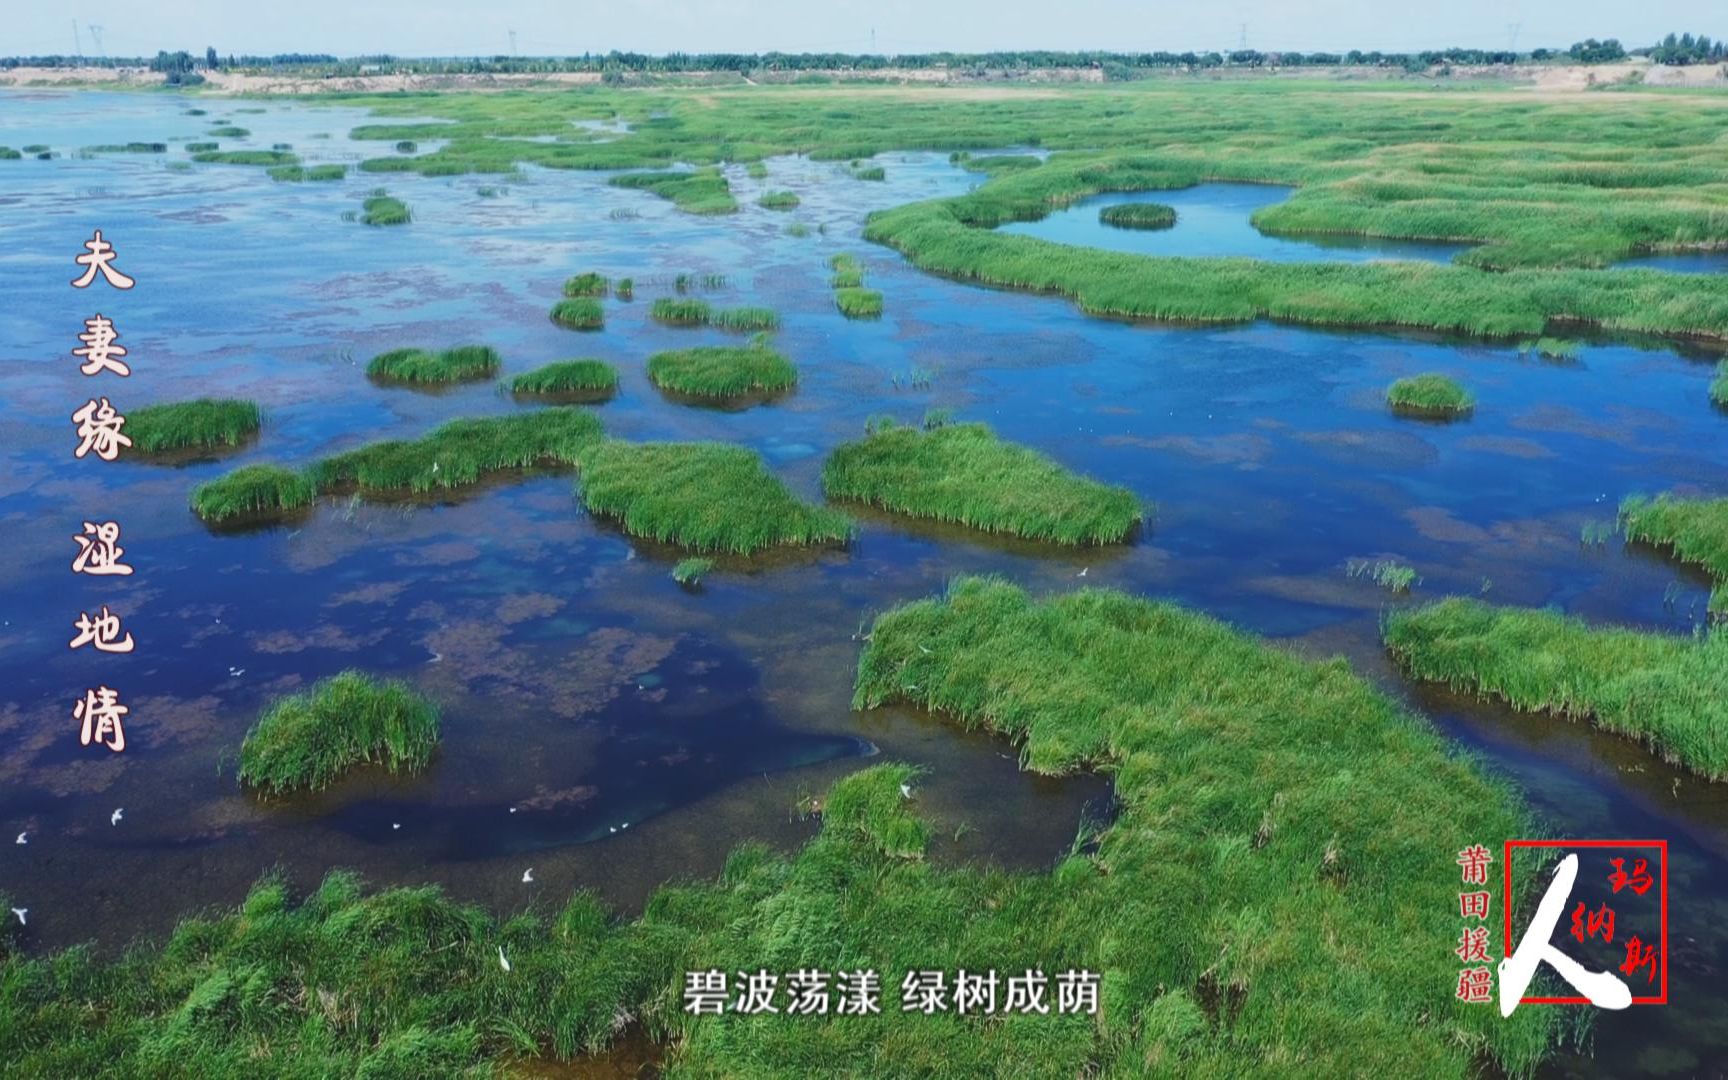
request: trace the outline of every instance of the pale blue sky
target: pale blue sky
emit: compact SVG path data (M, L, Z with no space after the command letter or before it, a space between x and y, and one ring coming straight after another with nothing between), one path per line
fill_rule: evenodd
M0 26L0 55L71 53L77 19L84 54L97 52L86 26L99 25L108 55L149 55L160 49L216 47L220 53L326 52L339 54L478 55L507 52L512 28L522 55L563 55L619 49L645 52L870 51L887 53L1035 48L1139 51L1235 48L1245 23L1252 48L1343 51L1352 48L1410 51L1449 46L1506 48L1515 30L1518 47L1563 46L1587 37L1619 37L1628 48L1649 43L1670 30L1728 36L1728 4L1703 0L1435 0L1419 4L1392 0L957 0L603 0L581 4L552 0L194 0L7 0Z

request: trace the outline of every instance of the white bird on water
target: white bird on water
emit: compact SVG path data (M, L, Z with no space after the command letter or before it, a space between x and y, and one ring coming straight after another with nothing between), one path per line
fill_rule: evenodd
M1081 571L1076 575L1079 577L1083 577L1087 576L1090 567L1083 567Z
M532 873L532 866L523 872L522 883L533 883L534 879Z
M117 826L123 818L123 808L117 808L111 815L111 826Z
M27 844L27 832L21 832L18 836L15 842L18 845L23 845Z
M22 908L12 908L11 913L18 918L20 925L27 925L26 918L28 909Z
M499 961L503 971L507 973L511 971L511 966L504 953L502 946L498 946L498 953Z

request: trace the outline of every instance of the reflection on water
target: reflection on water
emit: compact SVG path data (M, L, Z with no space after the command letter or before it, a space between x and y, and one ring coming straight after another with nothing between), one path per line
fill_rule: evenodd
M1028 777L1006 743L908 710L851 711L851 679L867 620L962 573L1002 573L1041 593L1097 584L1176 600L1405 687L1381 659L1378 618L1386 606L1460 593L1681 633L1698 625L1708 583L1645 550L1579 542L1629 492L1674 489L1722 495L1728 426L1707 399L1715 358L1592 339L1569 364L1522 356L1511 345L1268 326L1179 329L1083 318L1064 299L980 289L919 273L858 237L862 211L964 191L975 179L936 154L885 155L886 182L856 182L830 164L776 158L763 182L728 168L743 209L727 219L696 218L592 174L536 170L483 198L484 178L387 177L416 222L384 231L341 221L378 178L276 185L256 169L201 166L180 174L147 157L0 163L0 258L10 290L0 323L0 836L30 830L29 846L0 845L0 885L32 910L26 948L162 932L186 909L233 902L271 866L303 888L332 866L357 866L377 885L432 881L503 913L587 887L627 911L663 880L712 874L739 841L799 844L815 830L793 807L860 765L867 750L925 766L918 806L935 823L932 858L1042 868L1070 847L1085 805L1108 802L1105 779ZM324 502L293 525L226 535L205 530L185 508L190 487L240 463L307 461L379 438L413 437L452 417L537 409L481 383L430 396L367 383L363 365L379 350L470 341L497 346L507 378L555 359L592 354L619 365L619 395L596 409L612 434L632 439L718 439L753 447L801 495L817 497L822 459L879 412L913 423L930 407L951 408L1158 505L1135 543L1063 552L864 511L852 546L722 561L694 593L669 580L677 550L633 541L581 512L569 473L510 475L438 500ZM1514 780L1562 834L1664 836L1674 841L1675 1004L1603 1021L1594 1059L1560 1063L1565 1075L1695 1075L1728 1056L1722 971L1728 939L1728 828L1720 790L1667 770L1634 745L1573 725L1419 693L1412 703ZM408 680L442 704L445 738L433 769L413 779L362 773L317 796L265 802L235 788L232 758L265 702L350 665ZM260 438L219 463L73 462L66 416L86 390L69 353L91 300L65 287L71 258L94 226L114 240L138 289L100 302L124 337L136 375L111 392L119 409L209 394L256 398L267 416ZM800 366L798 392L740 412L689 408L656 392L642 367L653 350L737 338L653 324L646 310L679 273L725 273L716 302L772 305L784 320L775 344ZM201 133L169 95L0 94L0 143L78 145ZM352 110L277 103L244 119L255 144L288 141L337 161L393 150L340 137L362 118ZM127 753L93 758L78 747L69 704L96 677L124 690L134 710ZM1460 378L1479 402L1467 421L1414 424L1386 410L1387 384L1429 369ZM546 320L565 276L586 270L636 278L635 301L608 301L606 330L579 336ZM91 584L68 576L78 522L96 513L122 521L135 577ZM840 249L857 253L887 304L881 320L850 323L834 311L826 260ZM138 652L96 660L65 648L76 612L106 602L125 618ZM1345 574L1350 559L1398 558L1423 577L1409 601ZM801 195L790 215L753 206L768 187ZM1651 1056L1632 1026L1658 1024L1669 1056Z
M1250 220L1255 210L1284 201L1294 189L1281 186L1234 183L1208 183L1177 190L1103 194L1080 200L1037 221L1007 223L998 230L1062 243L1144 255L1209 257L1236 256L1283 262L1364 262L1382 258L1445 262L1470 245L1347 236L1279 237L1260 232ZM1108 205L1149 202L1172 206L1178 215L1174 227L1157 230L1125 229L1101 223L1098 211Z
M1616 267L1651 269L1684 273L1728 273L1728 250L1659 253L1635 257L1618 263Z

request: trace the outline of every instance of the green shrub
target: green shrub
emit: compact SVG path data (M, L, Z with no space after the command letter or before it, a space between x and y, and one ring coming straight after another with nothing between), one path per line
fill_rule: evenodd
M590 512L618 519L627 533L700 550L748 554L775 545L802 545L848 539L852 530L850 519L837 512L801 502L766 468L758 454L745 448L717 443L633 443L604 439L582 455L579 491Z
M368 377L384 381L429 384L438 384L494 377L500 366L500 357L493 347L482 345L461 345L435 353L417 348L403 348L389 351L374 357L367 366Z
M594 272L585 272L571 277L565 282L563 290L566 297L605 297L609 290L609 283L607 277Z
M864 439L841 445L831 454L823 470L823 489L829 499L853 499L914 516L958 523L983 530L1070 545L1111 543L1124 540L1144 516L1140 502L1131 491L1083 478L1032 449L1000 440L986 425L944 423L927 430L879 424Z
M796 369L786 357L762 345L754 344L746 346L706 346L656 353L649 358L646 370L651 381L668 390L698 397L725 398L754 393L775 393L793 388L797 380Z
M510 385L513 393L520 395L559 395L582 394L610 396L616 389L618 382L617 370L610 364L599 359L575 359L552 363L516 376Z
M310 506L316 497L316 488L307 476L274 465L258 464L243 467L197 486L191 494L191 508L206 522L217 524L240 518L278 515Z
M392 773L420 771L429 763L440 738L437 708L401 681L382 681L351 669L314 683L308 690L278 700L267 709L245 737L240 754L239 778L243 783L276 794L302 789L322 790L355 766L378 763Z
M551 319L563 326L585 330L601 329L604 323L604 310L599 300L591 297L579 297L559 301L551 309Z
M405 224L411 222L411 214L407 206L398 199L385 195L373 195L365 200L362 208L361 221L368 226L381 226Z
M1098 216L1101 223L1118 228L1148 230L1172 228L1176 221L1175 209L1161 204L1140 202L1109 205L1102 208Z
M1454 380L1440 373L1425 373L1395 381L1388 391L1387 400L1395 411L1429 415L1455 415L1471 411L1474 405L1473 398Z
M148 454L197 447L237 446L260 429L260 411L255 402L233 399L205 399L157 405L139 409L127 414L125 429L135 451Z

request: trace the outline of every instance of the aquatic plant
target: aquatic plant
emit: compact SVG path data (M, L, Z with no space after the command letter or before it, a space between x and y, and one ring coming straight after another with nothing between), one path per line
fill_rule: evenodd
M984 424L945 424L923 431L909 427L879 424L864 439L838 446L828 459L822 473L823 490L830 499L853 499L909 515L959 523L979 529L1069 545L1114 543L1125 539L1144 516L1140 500L1126 488L1108 486L1073 473L1037 451L1001 440Z
M219 143L212 141L210 142L186 142L184 149L190 153L194 153L207 151L211 151L219 149Z
M201 398L195 400L150 406L132 411L126 417L125 432L132 441L133 451L149 454L194 447L203 448L238 445L259 430L261 421L260 411L255 401Z
M627 277L619 279L615 289L615 295L619 300L626 301L633 299L633 293L634 285L633 278Z
M194 488L190 497L191 508L206 522L223 523L239 518L276 515L310 506L316 497L316 487L307 476L275 465L257 464L242 467Z
M765 307L742 306L716 309L710 312L707 320L710 325L723 329L744 332L758 332L778 329L780 325L779 315L773 310Z
M799 196L790 191L769 191L760 196L757 201L758 205L766 209L779 210L791 210L800 205Z
M885 169L879 165L855 169L852 174L855 179L867 181L885 181Z
M300 160L294 153L274 150L239 150L237 151L206 151L193 154L191 158L194 162L251 166L287 166L300 164Z
M245 737L240 750L238 775L241 783L275 794L298 790L322 790L358 765L379 764L392 773L417 772L429 763L440 738L437 707L402 681L382 681L353 669L315 682L308 690L285 697L270 705Z
M23 153L28 154L39 154L47 151L51 148L44 144L30 144L23 147Z
M320 492L340 491L352 487L363 493L417 493L470 486L489 473L545 465L576 465L581 452L602 438L601 423L589 409L573 406L560 406L496 417L459 419L445 423L418 439L381 441L323 459L311 467L307 474Z
M1395 593L1407 593L1420 579L1413 568L1392 560L1351 560L1347 565L1347 575L1352 578L1366 578L1383 588Z
M397 198L375 193L364 201L360 220L365 224L371 226L382 226L406 224L412 220L409 208Z
M293 150L292 144L288 143L279 142L277 143L273 143L271 149L281 151Z
M564 282L563 291L565 297L605 297L609 290L609 281L605 276L595 272L584 272L571 277Z
M559 301L553 305L550 315L553 321L567 327L585 330L600 329L604 323L604 310L599 300L591 297L579 297Z
M1664 494L1655 497L1633 496L1623 500L1619 507L1618 522L1629 540L1648 543L1671 550L1682 561L1703 567L1717 582L1709 607L1713 614L1728 616L1728 499L1687 499Z
M800 501L767 469L759 454L746 448L718 443L635 443L603 439L581 456L579 493L590 512L617 519L629 534L701 550L747 554L776 545L800 545L847 540L853 531L846 515Z
M272 167L267 171L271 179L286 182L300 182L313 181L320 182L341 180L346 176L347 166L338 164L326 164L307 167L298 165Z
M650 310L650 317L659 322L677 325L703 325L710 319L711 307L706 301L699 299L683 299L667 297L662 297L654 300Z
M1588 521L1581 527L1580 536L1580 544L1589 547L1596 547L1605 546L1610 539L1615 535L1617 528L1617 523L1613 521Z
M511 384L511 391L518 395L543 395L600 394L609 396L617 389L618 373L611 364L599 359L575 359L552 363L516 376Z
M857 271L861 269L856 257L850 253L842 252L829 257L829 265L832 270L837 272L850 271Z
M206 133L210 136L220 138L242 138L247 137L251 134L249 130L238 126L226 125L212 128Z
M1717 371L1717 376L1710 388L1710 395L1713 402L1720 406L1728 407L1728 361L1724 361L1719 364Z
M82 152L86 154L113 153L165 153L168 148L166 143L158 142L129 142L124 144L105 144L89 146L82 148Z
M755 393L773 393L791 389L797 382L797 372L789 359L768 347L755 343L745 346L702 346L653 354L647 362L647 375L657 385L675 392L699 397L726 398Z
M394 148L401 153L415 153L418 149L417 143L413 140L400 140L395 143Z
M502 361L494 348L483 345L462 345L443 350L436 353L413 347L396 349L374 356L366 368L368 377L385 381L430 384L438 384L487 378L496 374Z
M1520 353L1531 353L1545 359L1570 361L1576 358L1580 350L1579 344L1574 341L1549 337L1541 337L1520 347Z
M1308 663L1199 614L1111 591L1087 590L1039 602L1003 582L963 578L943 598L904 605L875 620L858 672L859 705L910 704L1016 743L1025 768L1056 774L1096 765L1110 770L1123 811L1095 843L1037 874L919 859L951 827L916 797L917 772L902 764L877 765L838 779L824 795L819 834L792 855L756 843L735 849L719 876L658 887L641 917L618 919L589 892L499 918L427 886L366 891L356 874L335 871L303 898L272 874L232 908L189 916L166 943L146 942L112 958L90 949L0 958L0 1050L21 1076L84 1076L93 1061L117 1075L447 1076L491 1072L531 1056L563 1061L611 1045L621 1016L639 1017L669 1049L669 1069L703 1075L799 1077L829 1073L837 1060L860 1075L1022 1076L1031 1061L1051 1076L1289 1072L1458 1077L1479 1069L1530 1076L1554 1046L1562 1023L1556 1010L1521 1008L1510 1019L1442 992L1456 982L1457 882L1434 866L1486 838L1538 834L1515 791L1339 663ZM1083 969L1101 973L1100 1014L1006 1017L987 1023L949 1011L864 1017L691 1017L676 1006L687 970L746 970L863 967L879 972L885 1012L907 972L995 966L1004 971ZM1396 927L1350 936L1348 949L1313 948L1315 926Z
M768 175L768 170L766 164L761 161L752 161L746 164L746 174L749 178L758 180L765 179Z
M614 186L646 190L671 201L680 209L693 214L708 215L735 212L738 208L725 177L718 169L704 168L689 172L663 172L625 173L611 177L609 183Z
M704 557L689 557L680 560L675 564L671 572L672 579L682 586L693 587L699 584L701 580L714 566L714 560Z
M1384 630L1389 650L1414 676L1503 698L1516 709L1590 720L1602 729L1641 740L1664 758L1713 780L1728 779L1728 632L1720 631L1697 638L1595 626L1553 611L1495 607L1473 599L1450 598L1430 606L1391 614Z
M839 310L849 318L866 318L879 316L883 309L883 297L880 291L858 287L842 287L834 289L834 299Z
M803 238L809 236L811 231L808 225L803 222L795 221L787 223L784 229L787 235L797 238Z
M1387 401L1394 411L1422 415L1457 415L1472 411L1474 404L1473 399L1461 385L1449 377L1439 373L1426 373L1396 380L1388 390Z
M0 160L21 160L24 156L21 151L7 146L0 146Z
M1175 209L1162 204L1139 202L1108 205L1099 211L1098 219L1103 224L1118 228L1148 230L1171 228L1177 222Z

